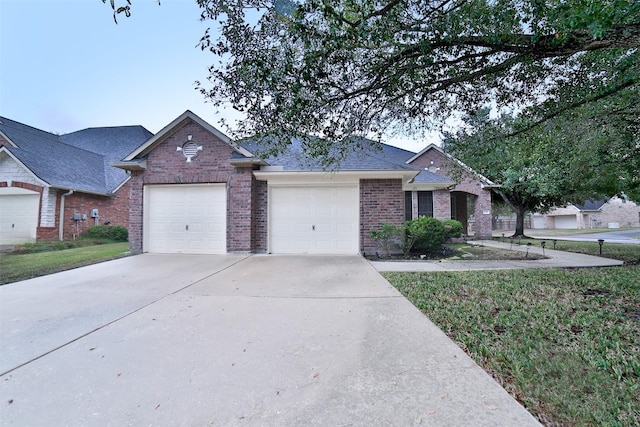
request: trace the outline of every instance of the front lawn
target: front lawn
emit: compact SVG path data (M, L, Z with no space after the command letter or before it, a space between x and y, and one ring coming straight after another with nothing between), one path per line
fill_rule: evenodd
M610 268L561 270L557 269L457 272L385 273L385 277L493 376L536 417L545 425L640 425L640 265Z
M0 254L0 285L53 273L117 258L125 255L128 250L128 242L102 244L68 249L62 249L65 242L58 242L60 250L50 250L57 247L51 248L43 244L28 246L19 248L18 253Z

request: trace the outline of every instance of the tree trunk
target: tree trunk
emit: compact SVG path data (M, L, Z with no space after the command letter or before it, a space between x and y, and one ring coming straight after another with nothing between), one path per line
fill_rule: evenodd
M516 215L516 229L514 235L514 237L520 236L524 236L524 221L525 213L526 211L524 207L517 207L516 211L515 209Z

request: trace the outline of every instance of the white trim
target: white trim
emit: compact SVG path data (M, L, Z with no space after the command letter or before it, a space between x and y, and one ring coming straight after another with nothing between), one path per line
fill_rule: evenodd
M131 178L131 177L129 174L126 179L112 191L112 194L114 194L122 188Z
M37 191L30 190L19 187L0 187L0 195L39 195L41 194Z
M326 182L331 183L359 183L360 179L402 179L403 183L412 180L420 171L418 170L409 170L405 171L334 171L330 172L312 171L253 171L253 174L256 179L262 181L267 181L270 185L274 184L289 185L298 183L305 184L310 184Z
M224 134L189 110L187 110L158 132L125 158L122 163L130 161L139 156L147 153L153 149L159 142L167 136L186 119L190 119L198 124L238 152L248 157L253 157L253 154L242 147L238 146L234 143Z

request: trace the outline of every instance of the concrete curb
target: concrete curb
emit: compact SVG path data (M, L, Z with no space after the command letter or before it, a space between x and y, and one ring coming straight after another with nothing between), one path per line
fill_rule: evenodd
M625 264L621 261L600 257L555 250L545 249L544 254L549 258L538 260L520 260L516 261L500 260L464 260L410 261L370 261L373 267L380 272L410 272L433 271L466 271L489 270L548 268L578 268L619 266ZM543 254L541 246L530 246L499 242L486 240L488 241L474 241L468 243L476 245L503 249L507 249L538 254Z

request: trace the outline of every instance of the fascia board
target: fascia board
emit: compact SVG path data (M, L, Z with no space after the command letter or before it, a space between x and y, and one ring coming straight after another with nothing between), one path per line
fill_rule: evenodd
M141 171L146 169L147 162L145 158L144 160L140 161L133 161L111 162L109 164L110 166L126 170L135 171Z
M454 182L439 182L427 183L429 182L415 183L408 182L403 184L403 191L428 191L445 189L449 189L455 186L457 184Z
M263 181L267 181L271 184L276 184L315 183L319 182L332 183L357 183L361 179L401 179L405 182L415 178L419 171L413 171L405 170L403 171L316 171L311 172L307 171L253 171L253 174L257 180Z

